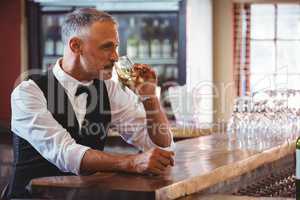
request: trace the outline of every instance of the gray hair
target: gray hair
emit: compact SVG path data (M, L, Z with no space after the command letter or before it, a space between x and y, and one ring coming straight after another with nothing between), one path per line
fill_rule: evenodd
M110 21L115 24L117 24L117 23L113 17L109 14L105 12L97 10L93 8L82 8L74 11L73 12L66 15L63 23L62 26L61 32L62 38L63 43L66 44L71 36L76 35L80 35L84 29L92 25L94 22L99 21L101 22L106 21Z

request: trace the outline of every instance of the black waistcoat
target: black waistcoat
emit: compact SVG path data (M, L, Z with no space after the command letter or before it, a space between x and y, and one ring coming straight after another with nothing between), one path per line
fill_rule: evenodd
M106 87L104 81L94 80L92 87L92 102L97 106L92 106L92 112L87 112L89 121L84 122L82 130L79 129L78 122L71 104L62 86L54 76L52 70L49 70L47 74L29 77L39 86L47 100L47 108L52 114L55 120L63 126L67 130L77 143L90 147L94 149L103 150L105 141L107 134L107 129L111 120L111 116L109 100ZM13 143L14 157L13 174L9 185L8 198L15 198L30 197L29 193L26 188L26 185L34 178L48 176L57 176L71 174L61 172L57 167L44 158L32 147L30 143L13 133Z

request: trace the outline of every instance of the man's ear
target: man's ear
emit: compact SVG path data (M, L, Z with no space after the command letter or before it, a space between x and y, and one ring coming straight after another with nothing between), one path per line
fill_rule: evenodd
M74 37L70 39L69 42L69 46L71 50L74 54L78 54L78 55L82 53L82 47L83 49L82 44L83 46L82 41L81 39L77 37Z

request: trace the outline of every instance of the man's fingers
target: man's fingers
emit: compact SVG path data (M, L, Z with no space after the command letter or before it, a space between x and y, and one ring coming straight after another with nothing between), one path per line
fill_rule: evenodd
M160 160L157 160L157 162L155 162L153 166L156 168L157 168L163 171L167 168L168 165L164 165Z
M156 78L156 74L154 69L152 69L149 65L145 64L135 64L133 67L133 73L134 73L136 77L142 77L142 79L148 80L152 79L155 80Z
M165 157L166 158L170 158L174 156L174 152L172 151L168 151L161 149L159 149L159 154Z
M171 158L166 158L162 156L161 155L159 159L158 159L160 163L164 165L165 166L172 165L173 160L172 162L173 159Z
M169 165L174 166L174 158L172 157L170 157L166 160L168 160ZM165 159L166 159L166 158L165 157Z
M138 156L138 158L142 158L142 162L140 162L138 163L142 166L139 166L143 169L139 171L142 173L146 173L146 174L150 173L157 174L163 174L169 167L174 165L173 155L175 154L172 152L165 151L163 150L158 148L154 148Z
M173 166L174 166L174 155L175 155L173 151L163 151L159 153L162 155L162 156L170 161L170 165Z
M171 166L174 166L175 162L173 156L171 159Z
M153 151L155 151L155 154L159 157L157 157L160 161L161 163L165 165L169 165L174 166L174 152L172 151L168 151L161 149L157 148Z

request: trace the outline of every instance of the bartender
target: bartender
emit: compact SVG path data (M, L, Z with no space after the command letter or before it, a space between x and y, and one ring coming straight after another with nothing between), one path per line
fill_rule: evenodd
M120 83L111 80L114 63L118 61L118 51L119 39L117 30L118 26L112 16L104 12L89 8L82 8L67 15L62 26L62 37L64 45L64 53L62 58L58 59L54 67L44 74L30 75L15 88L11 95L12 115L11 124L14 140L13 146L14 150L14 160L13 173L7 191L7 198L22 198L31 196L26 187L32 178L50 176L90 174L100 171L115 171L145 174L162 174L170 166L174 165L172 148L174 144L168 122L155 92L157 77L153 69L145 64L134 64L133 71L137 79L130 85L130 89L122 87ZM119 134L126 142L138 148L142 153L130 155L108 153L103 151L108 129L112 127L118 130ZM139 103L135 100L138 95Z

